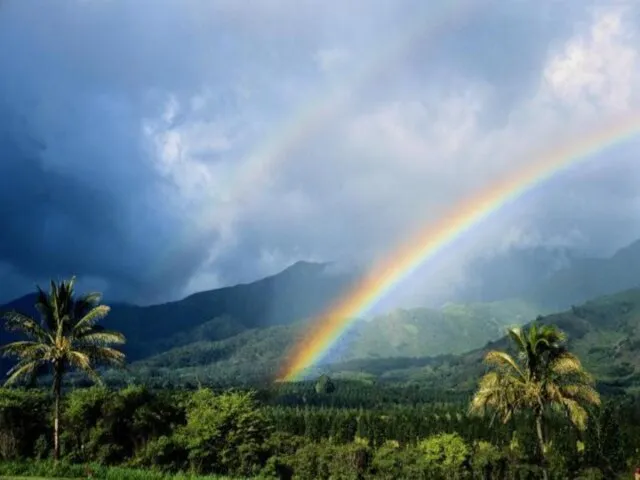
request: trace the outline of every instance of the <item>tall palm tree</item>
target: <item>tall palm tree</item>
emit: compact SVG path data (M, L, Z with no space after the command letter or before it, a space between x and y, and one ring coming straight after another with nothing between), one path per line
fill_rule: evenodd
M10 343L0 349L5 356L16 357L19 361L7 374L6 385L11 385L24 378L33 382L38 374L47 370L52 374L54 399L54 459L59 459L60 452L59 435L59 425L61 394L63 378L67 371L75 369L85 373L96 382L102 383L94 367L100 364L123 366L125 354L110 345L125 343L125 337L120 333L106 330L96 323L108 314L110 307L100 304L101 294L92 292L75 300L73 291L75 278L70 280L58 283L52 282L48 294L38 287L38 294L35 306L40 315L40 321L14 311L4 315L5 326L8 330L22 333L27 339Z
M493 418L500 417L506 424L516 412L531 411L534 417L540 457L545 480L548 478L547 463L547 442L544 429L545 414L552 411L559 412L566 415L572 424L580 430L585 430L588 417L586 405L600 405L600 397L594 387L594 380L583 368L578 358L567 350L565 333L556 327L549 325L538 326L534 324L527 329L513 328L508 330L508 335L517 348L518 354L515 358L507 353L499 351L491 351L486 354L484 362L493 368L481 378L477 391L470 405L470 413L483 415L491 409L494 413Z

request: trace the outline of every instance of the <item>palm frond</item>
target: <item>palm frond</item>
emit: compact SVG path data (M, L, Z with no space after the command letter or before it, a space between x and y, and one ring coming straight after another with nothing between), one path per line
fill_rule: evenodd
M520 379L524 380L526 376L524 372L514 359L508 353L497 351L489 351L485 356L484 360L487 365L503 368L511 369Z
M121 333L107 330L97 324L110 310L108 306L99 304L101 294L93 293L85 295L76 301L73 297L75 277L71 281L51 282L48 294L38 287L36 307L41 317L39 321L17 312L12 312L5 315L7 329L23 333L28 339L13 342L0 348L0 354L19 358L19 362L8 373L7 384L14 383L25 376L34 379L41 371L43 367L53 367L55 372L54 385L58 385L67 368L74 368L85 373L96 382L101 382L93 364L103 364L121 367L125 362L125 354L109 346L123 344L126 340Z
M93 380L97 383L101 383L99 376L92 366L92 362L90 356L83 352L75 351L70 351L67 356L67 360L69 365L83 372L89 376Z
M526 342L522 335L522 329L518 327L508 329L508 334L512 341L517 347L518 351L522 352L526 350Z
M40 322L39 322L42 327L47 329L51 332L56 332L56 326L54 322L54 315L52 310L52 306L50 300L50 296L46 293L38 286L37 288L38 292L36 301L35 306L40 315Z
M565 407L568 414L570 420L573 425L581 431L585 431L588 418L588 414L586 410L581 406L579 402L569 399L564 399L562 403Z
M106 364L118 367L123 366L126 358L124 353L119 350L110 347L89 345L90 346L84 346L78 347L78 351L80 351L87 356L93 361L100 364Z
M110 310L110 307L103 305L99 305L94 307L89 311L85 313L83 317L78 320L77 321L74 326L74 331L79 331L85 328L90 327L94 325L100 320L107 316Z
M552 360L549 366L550 374L561 376L565 376L575 374L579 374L583 372L582 365L578 357L570 353L566 352Z
M124 344L126 340L123 334L119 332L106 330L99 330L89 329L80 333L76 338L80 346L81 345L108 346L114 344Z
M5 382L5 386L10 386L14 384L23 378L32 378L35 374L41 363L37 360L28 359L30 360L25 360L17 364L7 372L7 378Z
M477 391L472 400L470 405L469 412L470 415L478 414L483 415L488 409L495 410L498 416L502 417L503 421L507 421L510 417L510 413L513 407L517 404L525 385L522 381L511 375L492 371L484 375L480 380Z
M5 328L10 331L22 333L28 337L37 341L44 342L49 342L53 343L53 340L50 334L36 321L32 318L28 316L14 311L12 311L7 313L3 316L5 320Z
M4 357L15 357L27 359L45 358L49 353L51 348L50 345L32 341L17 341L0 347L0 351Z
M73 314L74 318L78 319L84 317L88 311L95 307L99 305L102 297L101 293L97 292L91 292L84 295L80 298L75 301Z
M566 341L567 336L565 332L559 329L557 326L553 325L546 324L541 326L538 331L538 337L546 339L548 343L555 344L560 344Z
M582 403L590 404L596 406L600 405L601 401L599 393L589 384L577 384L562 385L560 389L564 398L580 401Z

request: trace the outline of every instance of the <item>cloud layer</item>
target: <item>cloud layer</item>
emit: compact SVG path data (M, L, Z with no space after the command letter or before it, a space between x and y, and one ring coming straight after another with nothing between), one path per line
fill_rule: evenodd
M435 8L416 0L331 2L312 0L263 0L255 2L188 0L71 0L43 3L6 0L0 8L0 180L0 300L5 300L52 276L79 274L87 286L103 289L113 298L142 302L163 301L193 291L256 278L283 268L299 259L368 263L387 254L410 233L440 218L454 203L530 162L535 151L587 126L603 125L640 108L639 2L588 2L470 1ZM638 143L632 139L595 155L592 161L550 181L495 216L449 252L437 265L441 282L458 281L466 260L479 252L515 244L567 244L589 252L607 253L640 235L637 221L640 211ZM423 296L425 288L436 288L428 265L407 289Z

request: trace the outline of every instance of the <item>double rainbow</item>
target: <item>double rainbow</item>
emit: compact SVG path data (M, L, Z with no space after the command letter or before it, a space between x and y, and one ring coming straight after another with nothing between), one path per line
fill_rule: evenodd
M434 257L445 247L491 215L536 186L567 169L589 159L615 144L628 140L640 131L640 114L634 114L588 134L579 136L547 151L515 174L497 182L481 192L457 204L436 224L430 225L412 240L397 249L386 260L373 268L363 281L331 308L317 319L309 331L292 349L280 376L280 380L291 381L299 379L306 369L322 359L325 354L356 319L363 315L396 285L420 266Z
M231 179L228 187L229 197L240 198L255 188L256 182L266 177L275 166L288 160L305 141L331 122L335 117L349 102L353 93L363 88L368 82L389 71L398 60L418 46L425 48L436 46L436 39L471 17L473 13L486 5L489 0L450 0L436 7L418 8L410 22L400 28L400 34L371 47L370 54L360 59L355 59L357 66L337 82L335 88L329 88L293 114L278 128L276 134L268 136L267 140L258 144L248 155L246 160L238 169Z

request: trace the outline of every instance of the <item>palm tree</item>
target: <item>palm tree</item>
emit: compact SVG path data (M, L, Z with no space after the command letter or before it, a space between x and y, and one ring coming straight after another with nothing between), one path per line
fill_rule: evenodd
M101 295L93 292L75 300L73 291L75 278L56 284L53 280L48 294L38 287L38 294L35 306L40 315L40 321L14 311L4 315L5 326L8 330L21 333L28 339L10 343L0 349L5 356L18 358L18 362L7 374L6 385L11 385L22 379L27 379L33 382L38 374L47 369L53 375L54 415L54 459L59 459L60 450L59 439L59 426L61 391L64 374L72 368L85 373L97 383L102 383L94 366L100 364L123 366L125 354L109 345L125 343L125 337L120 333L106 330L96 323L108 314L110 307L100 304Z
M513 328L508 330L508 334L518 350L516 359L504 351L491 351L486 354L484 362L494 369L485 374L480 381L478 389L470 405L470 413L484 415L489 409L494 412L493 418L500 417L506 424L516 412L527 411L533 412L544 479L548 478L546 463L547 443L543 424L546 413L553 411L566 415L574 426L582 431L586 428L588 417L586 405L600 405L600 397L594 387L594 380L583 368L578 358L567 350L565 333L556 327L549 325L538 326L534 324L527 329Z

